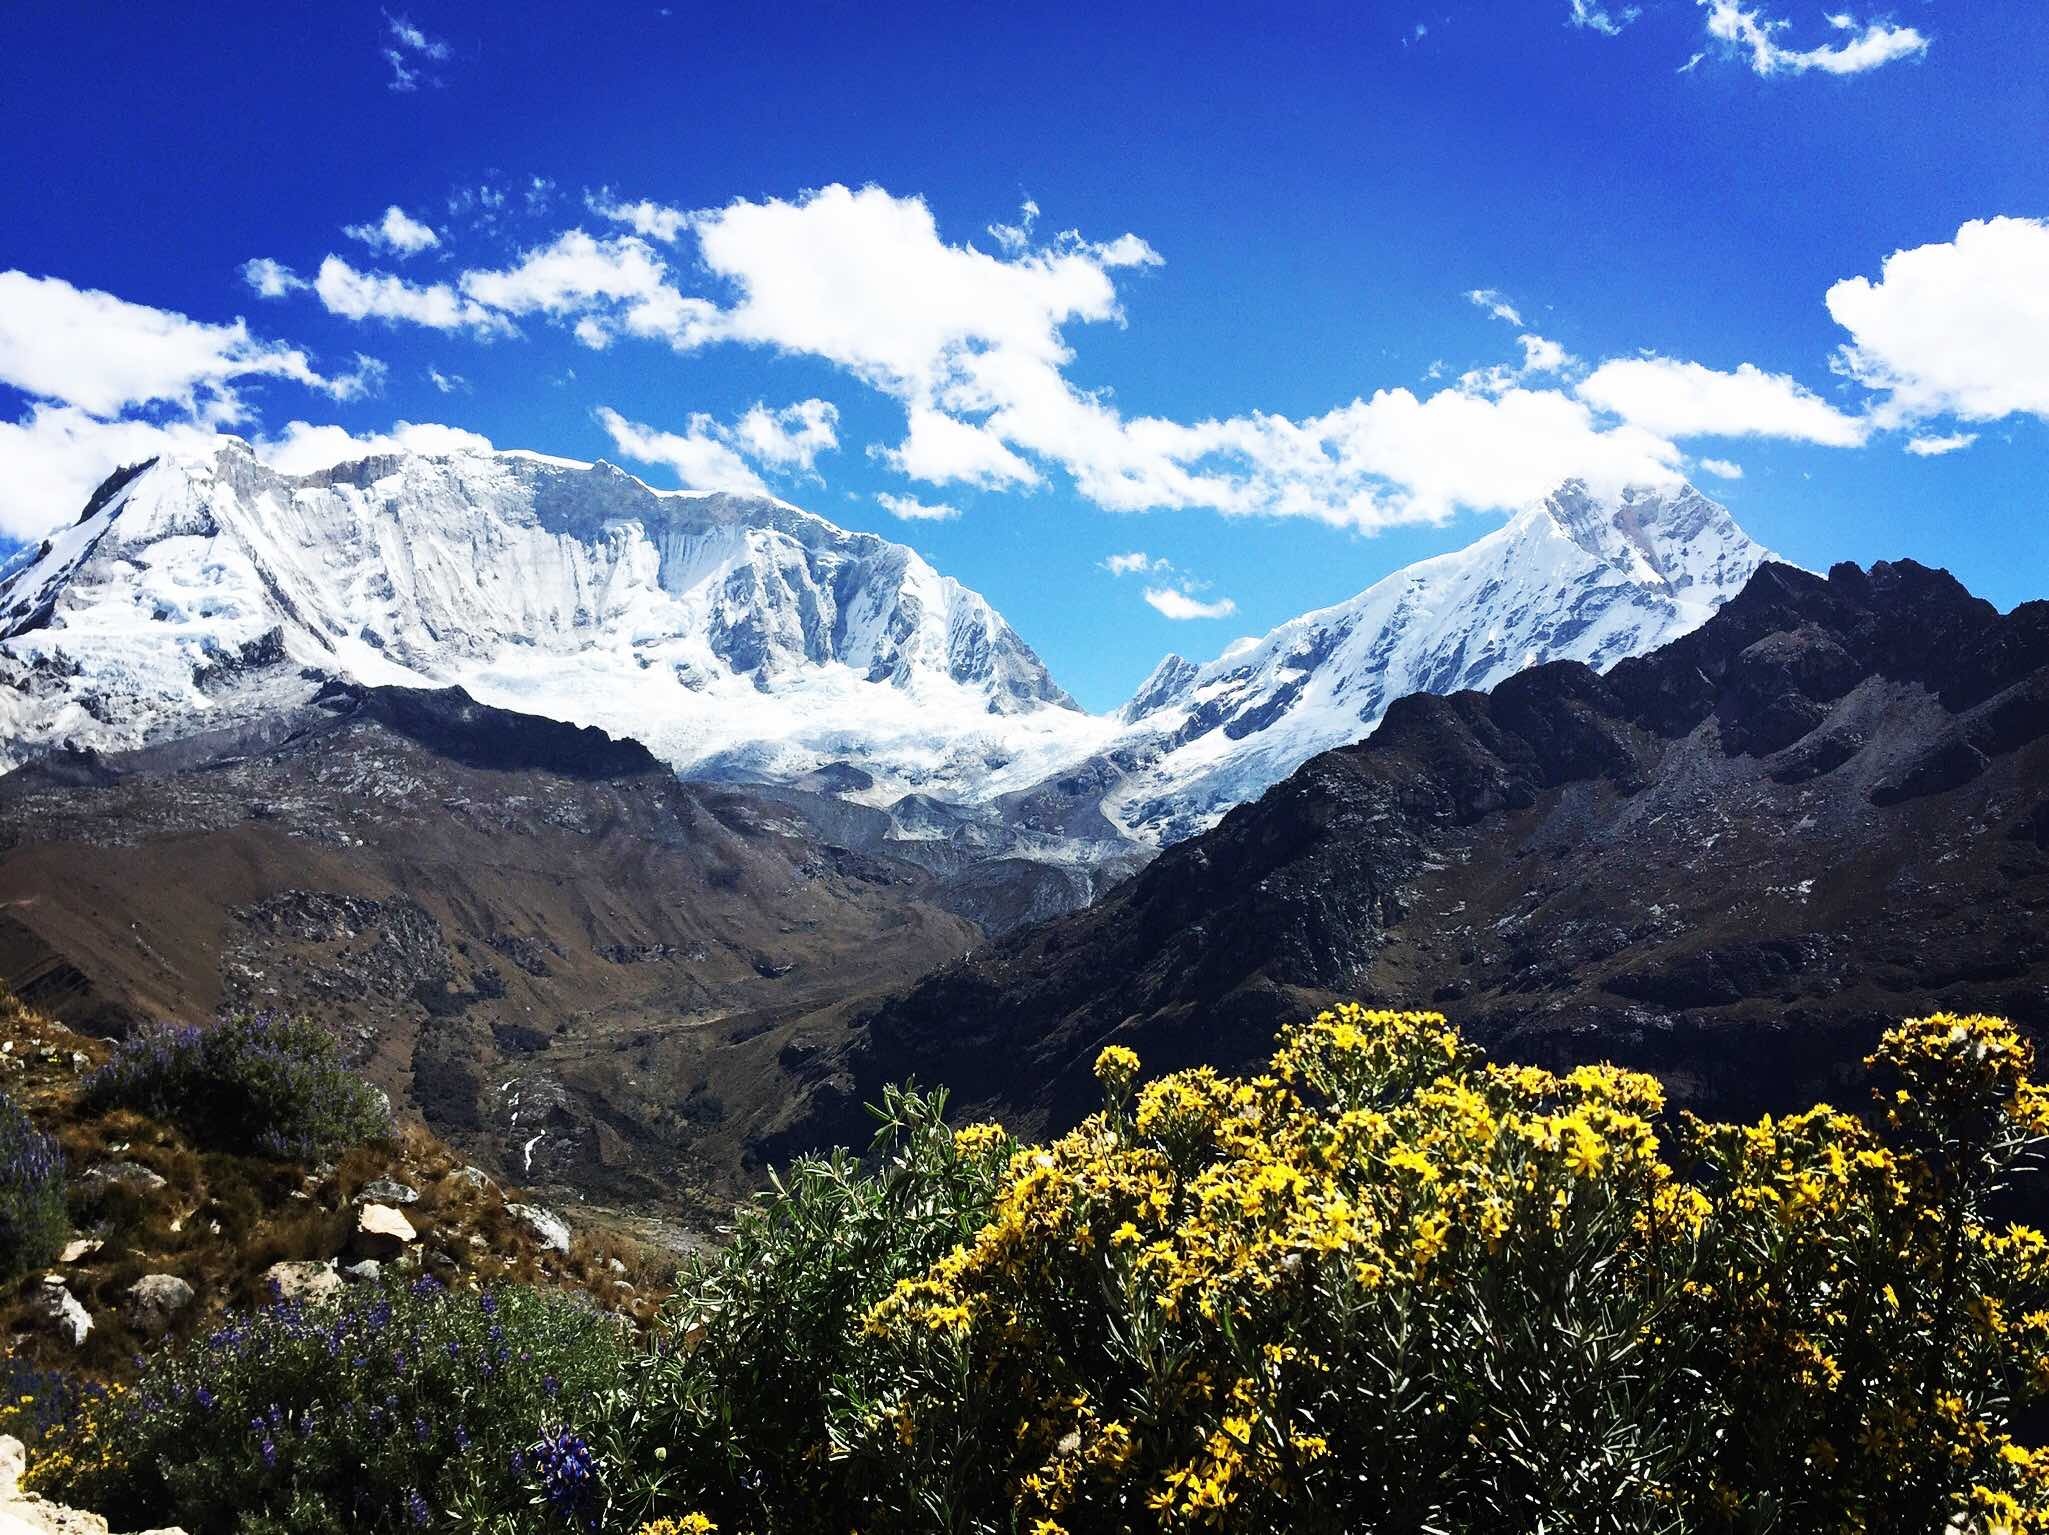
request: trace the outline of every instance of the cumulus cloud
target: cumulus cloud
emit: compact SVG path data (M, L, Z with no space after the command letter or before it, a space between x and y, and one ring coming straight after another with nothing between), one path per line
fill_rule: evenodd
M814 397L774 411L757 401L732 428L732 440L753 458L769 467L810 471L818 454L838 448L838 407Z
M1875 22L1861 28L1847 12L1828 16L1828 22L1842 40L1801 50L1784 46L1778 39L1792 25L1788 20L1771 18L1760 8L1747 7L1738 0L1699 0L1708 13L1706 23L1708 34L1747 62L1757 75L1803 74L1814 71L1840 76L1859 74L1895 61L1925 54L1930 41L1914 27Z
M540 313L554 319L572 319L578 341L600 350L621 333L664 340L684 351L706 340L717 317L716 306L702 299L684 296L669 280L666 265L645 241L635 235L600 239L573 228L546 245L525 252L517 264L502 270L474 270L463 273L459 283L466 298L487 311L515 315Z
M1747 362L1732 372L1719 371L1694 362L1656 356L1606 361L1578 385L1579 397L1640 427L1666 437L1717 436L1754 436L1783 438L1841 447L1861 446L1872 428L1868 419L1844 414L1786 375L1768 373Z
M218 424L233 424L247 413L234 384L252 378L283 378L338 398L354 398L373 388L381 370L371 359L360 359L353 373L332 377L321 374L301 349L256 339L241 319L223 325L198 321L178 312L129 302L99 290L80 289L59 278L39 278L17 271L0 272L0 380L39 400L77 406L94 416L111 417L140 405L163 404Z
M403 259L440 244L439 237L431 227L413 219L395 204L387 208L379 221L345 226L343 233L374 250L390 252Z
M876 500L892 515L900 519L914 521L944 521L957 519L961 515L959 509L949 504L922 502L910 496L881 492L876 494Z
M403 15L385 13L386 31L381 53L393 73L386 86L394 93L410 93L418 90L423 84L439 88L444 82L426 66L447 61L451 54L450 46L443 40L429 35Z
M615 197L608 186L586 195L586 206L599 217L628 226L638 235L667 244L674 244L689 227L690 215L684 211L660 205L648 200L625 202Z
M595 414L622 455L642 463L662 464L672 469L687 489L766 495L767 487L708 414L692 413L682 434L661 430L628 420L611 407L600 407Z
M241 272L248 286L262 298L278 299L311 286L305 279L299 277L289 268L271 258L254 258L244 263Z
M447 283L415 284L389 274L359 271L339 256L329 255L323 261L311 285L324 307L331 313L358 320L374 318L390 322L406 322L444 331L467 331L484 337L516 333L516 327L505 316L456 292Z
M1920 457L1932 457L1945 455L1968 448L1978 440L1978 433L1958 433L1936 436L1915 436L1905 444L1905 452Z
M1716 458L1704 457L1697 460L1697 465L1702 471L1725 480L1740 480L1745 475L1742 466L1734 461Z
M1167 561L1155 559L1141 550L1123 553L1113 553L1100 562L1103 569L1118 577L1130 574L1139 574L1172 568Z
M486 436L461 428L435 423L396 422L388 433L352 434L336 424L317 425L295 418L276 437L257 437L250 444L264 461L284 475L302 475L371 456L407 452L430 455L493 451L493 444Z
M1636 6L1619 7L1611 12L1607 7L1592 0L1570 0L1569 25L1590 30L1612 37L1619 35L1621 31L1640 17L1642 11Z
M1145 602L1166 618L1177 621L1224 618L1236 612L1236 603L1230 597L1204 602L1183 591L1167 587L1147 587L1143 594Z
M218 441L213 428L192 422L164 424L134 419L105 421L76 406L37 404L19 422L0 421L0 536L31 542L55 527L75 520L94 489L114 470L171 452L203 450Z
M1829 313L1852 337L1836 356L1838 370L1884 397L1877 412L1891 425L1946 413L1977 422L2026 413L2049 421L2049 220L2004 217L1963 223L1953 240L1895 252L1884 260L1876 283L1860 275L1835 283L1825 295Z

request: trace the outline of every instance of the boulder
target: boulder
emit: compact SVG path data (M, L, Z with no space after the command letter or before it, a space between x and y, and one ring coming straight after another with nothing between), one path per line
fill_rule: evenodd
M571 1234L566 1223L555 1213L541 1206L521 1203L508 1203L506 1209L543 1250L566 1254L570 1250Z
M274 1286L282 1299L301 1302L321 1299L341 1290L343 1282L332 1265L313 1260L279 1262L267 1269L263 1276L266 1287Z
M73 1348L82 1346L93 1325L91 1316L58 1276L47 1275L38 1287L33 1303L38 1314Z
M131 1328L150 1336L159 1336L168 1331L178 1315L191 1305L195 1297L192 1286L179 1276L161 1273L143 1276L127 1289L123 1305L123 1316Z
M166 1188L166 1181L162 1176L145 1166L130 1160L95 1164L73 1181L74 1190L89 1197L95 1197L112 1188L119 1188L129 1192L144 1195L154 1194Z
M0 1503L14 1500L19 1494L18 1483L26 1468L26 1454L23 1442L12 1436L0 1436Z
M417 1237L417 1231L400 1211L387 1205L371 1203L360 1207L349 1247L351 1254L359 1258L372 1258L382 1261L398 1257Z
M339 1271L342 1278L351 1283L377 1283L382 1277L382 1265L377 1259L366 1258L342 1267Z
M358 1205L375 1203L396 1207L410 1206L420 1198L418 1191L403 1183L387 1178L378 1178L367 1183L355 1194L353 1202Z

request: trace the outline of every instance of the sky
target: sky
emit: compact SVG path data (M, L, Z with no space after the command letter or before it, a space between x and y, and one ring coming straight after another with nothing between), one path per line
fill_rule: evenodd
M1483 534L1569 476L1604 484L1694 482L1796 564L1906 557L1944 566L2002 608L2049 594L2049 12L2030 0L1915 0L1847 12L1794 0L1509 0L1235 6L611 5L123 7L15 1L0 91L0 540L31 541L68 520L112 467L232 430L289 472L379 447L517 447L617 463L658 485L767 490L840 523L905 542L994 602L1085 707L1114 708L1169 649L1198 658Z

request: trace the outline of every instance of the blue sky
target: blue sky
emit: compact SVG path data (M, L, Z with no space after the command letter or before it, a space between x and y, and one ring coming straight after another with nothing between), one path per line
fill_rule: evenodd
M281 463L311 461L339 439L436 422L509 445L619 462L659 484L755 481L838 522L905 540L994 601L1086 705L1114 706L1168 648L1199 657L1481 534L1549 477L1685 475L1728 504L1754 536L1805 565L1906 556L1944 565L2001 606L2049 594L2049 7L1920 0L1846 14L1795 0L1539 0L1244 7L699 6L676 0L570 16L551 6L213 6L201 23L167 8L16 4L0 89L0 532L25 539L64 519L110 464L221 427L268 444ZM1114 575L1103 562L1140 551L1148 566Z

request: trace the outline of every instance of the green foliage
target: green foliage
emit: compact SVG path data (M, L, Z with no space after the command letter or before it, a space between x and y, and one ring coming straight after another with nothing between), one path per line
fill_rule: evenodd
M534 1506L529 1489L533 1449L564 1420L588 1413L597 1394L618 1379L622 1349L613 1323L552 1293L515 1287L484 1293L450 1292L424 1278L408 1286L366 1286L311 1305L283 1301L234 1318L212 1335L149 1359L137 1384L87 1404L76 1423L30 1468L30 1489L106 1513L117 1528L176 1524L196 1535L336 1535L357 1531L562 1529L555 1511Z
M207 1029L158 1024L121 1042L112 1059L85 1081L84 1102L96 1112L123 1107L171 1122L202 1144L219 1151L310 1161L391 1132L389 1109L381 1094L346 1069L331 1033L317 1021L266 1012L227 1017Z
M612 1472L607 1487L614 1521L623 1529L660 1512L687 1513L716 1505L726 1528L846 1530L844 1480L820 1444L820 1427L837 1408L842 1379L864 1350L858 1320L873 1304L974 1234L984 1220L1012 1142L986 1126L956 1134L944 1124L944 1096L889 1089L880 1112L879 1163L866 1173L846 1151L795 1161L766 1196L741 1213L727 1246L686 1266L666 1315L663 1341L640 1357L589 1436Z
M2049 1454L2012 1441L2017 1416L2049 1392L2049 1241L1992 1219L2001 1188L2036 1165L2049 1119L2025 1040L1996 1019L1932 1017L1893 1030L1873 1064L1889 1085L1873 1124L1825 1107L1752 1125L1668 1124L1655 1080L1599 1066L1564 1074L1484 1064L1439 1016L1345 1009L1288 1032L1268 1074L1242 1081L1191 1070L1139 1087L1130 1051L1104 1051L1105 1109L1056 1143L1014 1151L990 1126L946 1134L930 1101L894 1098L879 1169L860 1176L843 1160L801 1163L671 1302L659 1346L589 1431L613 1527L699 1512L727 1531L1122 1535L1134 1530L1737 1532L2049 1532Z
M53 1138L40 1132L10 1096L0 1092L0 1284L8 1283L57 1257L69 1229L64 1190L64 1157Z

